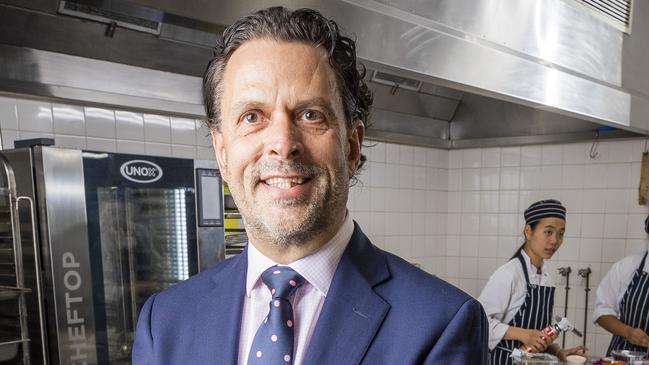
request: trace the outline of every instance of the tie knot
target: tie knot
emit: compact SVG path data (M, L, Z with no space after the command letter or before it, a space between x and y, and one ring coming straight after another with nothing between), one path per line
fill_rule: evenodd
M271 292L273 298L282 298L289 299L296 289L304 283L304 278L288 266L275 266L268 269L262 273L262 280Z

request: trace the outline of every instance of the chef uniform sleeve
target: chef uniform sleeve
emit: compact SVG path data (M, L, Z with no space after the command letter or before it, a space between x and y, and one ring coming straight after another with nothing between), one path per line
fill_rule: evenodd
M621 301L626 291L641 260L642 255L627 257L615 263L601 281L596 292L596 302L592 318L595 323L601 316L608 315L619 317L619 310Z
M509 327L508 323L502 323L505 317L509 306L510 306L514 284L511 273L507 270L501 267L491 276L478 299L485 311L488 320L489 332L489 340L488 345L490 350L493 350L502 339Z

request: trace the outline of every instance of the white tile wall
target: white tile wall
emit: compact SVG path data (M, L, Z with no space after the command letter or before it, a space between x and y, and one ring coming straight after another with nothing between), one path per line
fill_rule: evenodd
M644 250L647 245L642 223L649 209L637 205L637 187L644 141L600 142L596 160L589 157L590 143L457 150L449 151L379 142L367 140L363 151L368 157L367 167L360 176L360 183L351 189L348 206L352 214L375 244L404 258L460 287L476 297L491 273L506 261L520 244L523 225L522 212L530 203L543 198L559 198L568 208L566 240L551 262L555 267L570 265L572 269L569 316L579 326L583 326L584 280L576 276L576 270L589 266L592 270L589 310L593 308L595 287L612 264L623 257ZM92 150L206 159L215 159L208 130L200 120L119 110L57 104L44 101L0 97L0 124L3 148L11 148L15 139L53 137L58 145ZM594 354L603 354L610 336L590 323L588 329L589 344ZM562 313L563 294L562 279L558 278L555 313ZM569 336L569 346L577 341Z
M57 104L53 104L52 109L54 128L54 134L82 136L85 138L86 134L84 111L82 107L69 105Z
M572 266L568 316L580 329L584 326L585 280L575 274L580 268L590 267L592 271L588 304L590 318L595 301L595 291L599 281L614 262L628 255L640 252L648 247L642 222L649 211L647 207L637 206L637 187L639 182L640 158L645 141L612 141L599 143L597 159L589 158L590 143L456 150L449 152L448 227L445 279L475 296L479 295L482 286L495 269L506 261L520 244L523 225L522 212L531 203L542 198L556 198L562 201L568 210L566 237L562 246L550 263L555 267ZM600 355L606 351L610 337L606 332L589 322L587 328L587 342L593 354ZM564 279L558 276L555 303L555 313L563 313ZM574 336L567 336L567 345L581 344ZM481 201L479 214L475 214L476 195ZM477 271L467 268L470 263L477 264ZM479 243L476 251L473 246L473 241ZM496 165L497 155L501 162Z
M56 145L62 147L102 151L214 160L214 156L208 130L200 120L163 115L147 114L125 110L116 110L86 106L52 103L48 101L0 97L0 127L3 148L13 148L13 142L18 139L41 138L54 138Z
M85 115L86 133L88 137L97 137L111 139L115 140L116 134L115 112L113 110L88 107L84 107Z
M17 111L16 100L10 98L0 97L0 128L9 130L18 130L18 124Z
M171 141L173 144L195 146L196 142L196 122L192 119L171 117L170 121L171 131Z
M117 153L138 154L145 154L145 147L144 142L136 141L121 140L117 140Z
M16 101L18 121L19 121L19 130L35 132L42 132L46 134L51 135L53 131L52 104L50 103L40 101L21 99L17 99Z
M123 111L115 111L116 127L116 135L118 139L144 141L144 123L142 114L133 112Z
M446 238L447 230L450 225L447 209L449 180L447 167L449 154L445 151L372 141L366 141L364 151L369 160L359 178L359 183L350 190L349 208L355 218L375 244L384 249L398 255L432 273L442 276L446 275ZM475 205L478 210L480 201L476 200Z
M148 142L164 143L168 145L171 141L171 135L170 118L167 116L147 114L144 114L144 132L145 140Z
M89 137L88 137L87 138L87 148L91 150L101 151L106 152L117 152L117 144L115 139Z

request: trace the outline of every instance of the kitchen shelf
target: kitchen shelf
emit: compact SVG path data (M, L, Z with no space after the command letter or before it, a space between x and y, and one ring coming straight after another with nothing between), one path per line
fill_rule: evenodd
M20 333L9 339L0 342L0 362L9 361L19 361L24 365L31 364L29 353L29 337L28 333L26 295L32 291L24 286L23 259L18 212L18 204L21 199L30 199L17 196L13 170L4 156L0 154L0 162L4 176L0 175L0 196L8 198L1 201L0 212L3 222L0 227L0 264L5 270L0 275L3 279L12 279L9 285L0 285L0 302L15 299L17 303L15 316ZM2 316L9 317L8 313Z

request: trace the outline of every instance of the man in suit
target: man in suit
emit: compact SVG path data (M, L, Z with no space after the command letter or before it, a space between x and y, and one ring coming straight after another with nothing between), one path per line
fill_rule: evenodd
M346 209L349 186L364 161L361 148L372 98L356 63L355 41L340 34L336 24L309 8L292 11L277 6L248 15L229 26L215 48L215 56L206 70L203 87L208 118L219 168L243 217L250 243L243 253L151 297L141 310L133 352L134 365L153 364L487 364L487 320L479 303L467 294L371 244Z

